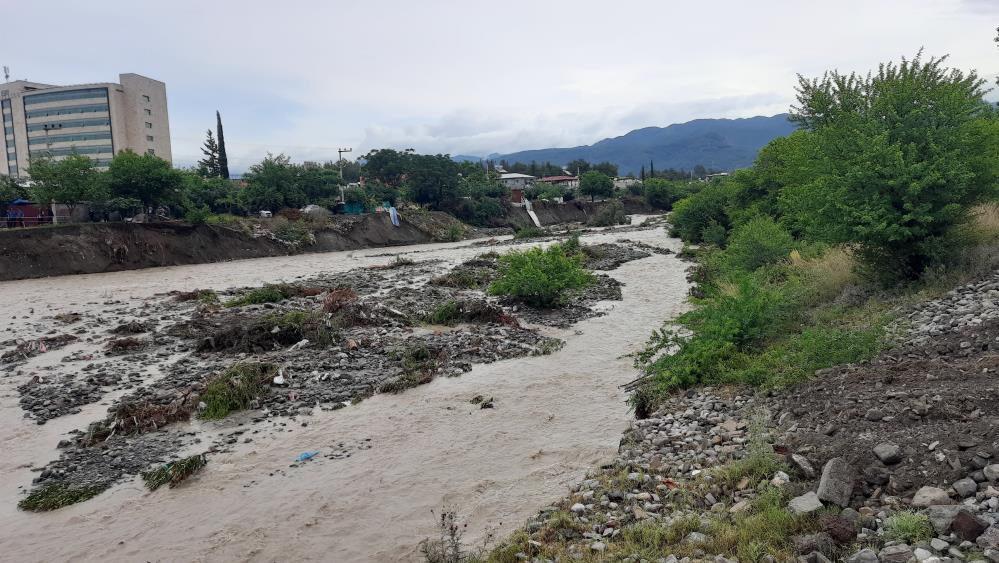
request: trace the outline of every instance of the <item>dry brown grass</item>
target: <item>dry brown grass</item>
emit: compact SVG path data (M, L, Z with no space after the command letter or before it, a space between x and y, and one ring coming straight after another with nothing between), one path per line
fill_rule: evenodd
M327 313L336 313L354 304L358 300L358 295L351 288L336 288L329 291L323 301L323 310Z
M790 255L791 264L799 269L811 280L815 293L815 301L820 302L828 301L839 295L847 285L857 283L858 279L856 268L857 264L850 250L845 247L832 247L820 256L812 258L803 258L797 250L793 250Z

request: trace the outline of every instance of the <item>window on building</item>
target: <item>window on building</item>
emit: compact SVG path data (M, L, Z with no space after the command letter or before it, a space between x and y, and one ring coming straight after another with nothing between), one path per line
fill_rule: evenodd
M147 129L151 129L152 127L152 123L150 122L145 122L145 126Z
M155 156L155 152L154 149L150 148L146 151L147 154Z
M150 135L147 135L146 137L147 141L152 142L154 141L154 136Z
M144 111L145 115L151 115L151 109L145 108Z
M150 97L147 95L142 95L143 100L146 102L150 102Z

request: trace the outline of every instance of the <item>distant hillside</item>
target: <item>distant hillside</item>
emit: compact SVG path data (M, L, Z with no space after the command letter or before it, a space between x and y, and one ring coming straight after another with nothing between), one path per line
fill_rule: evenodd
M769 117L757 117L737 119L700 119L664 127L650 127L634 130L622 136L602 140L592 145L574 147L530 150L501 155L489 155L491 159L512 162L549 162L560 165L579 158L592 162L608 161L618 164L622 175L630 172L637 175L644 164L647 171L651 160L657 169L690 169L699 164L716 170L731 170L750 166L761 148L775 138L788 135L797 128L789 121L787 113Z

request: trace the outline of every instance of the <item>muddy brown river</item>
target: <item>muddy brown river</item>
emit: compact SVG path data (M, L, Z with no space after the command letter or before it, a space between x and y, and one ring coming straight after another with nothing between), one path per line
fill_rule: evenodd
M36 473L29 470L59 456L55 446L69 432L101 417L115 396L42 426L22 416L16 388L37 367L59 360L43 353L24 367L24 376L0 375L0 560L9 561L370 561L419 560L418 542L437 533L430 509L457 504L470 542L479 541L490 529L502 538L542 507L558 499L591 468L611 459L631 417L620 385L636 377L629 354L638 351L653 330L686 307L685 263L673 256L657 255L626 263L608 274L624 283L622 301L599 303L606 314L551 333L567 341L559 352L480 365L458 378L440 378L397 395L377 395L350 407L309 417L308 426L238 444L232 452L212 455L207 469L182 487L148 492L138 478L118 485L91 500L48 513L21 512L15 506ZM108 298L140 300L169 290L216 289L292 280L296 277L390 262L393 254L458 263L484 251L466 242L307 255L1 283L4 302L18 304L0 320L4 340L19 323L62 312L96 310ZM332 442L369 444L348 458L288 467L300 452L325 449ZM679 251L680 243L659 230L586 235L583 243L610 242L623 237ZM495 398L496 409L482 410L468 402L475 394Z

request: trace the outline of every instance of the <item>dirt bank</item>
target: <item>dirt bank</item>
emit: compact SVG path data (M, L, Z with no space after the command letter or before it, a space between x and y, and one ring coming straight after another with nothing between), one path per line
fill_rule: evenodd
M174 223L141 224L127 223L78 224L34 229L0 231L0 282L63 275L111 272L156 267L207 263L305 253L326 252L430 243L442 239L442 232L454 218L442 213L423 212L408 219L404 215L398 227L392 225L387 214L372 214L336 222L329 227L315 232L315 243L300 247L285 244L268 236L252 236L240 231L217 226ZM603 203L571 202L566 204L538 203L535 208L543 225L583 222L601 207ZM523 208L510 208L508 216L510 227L520 227L534 224ZM633 213L642 211L636 208L628 211Z
M232 229L206 225L195 226L177 223L140 224L130 223L79 224L37 229L0 231L0 281L78 274L110 272L155 267L206 263L294 254L300 252L324 252L372 247L407 245L432 242L433 236L404 219L398 227L392 226L387 215L376 214L362 217L340 230L329 229L317 232L315 243L300 250L267 237L255 237Z
M570 223L584 223L606 205L606 202L592 202L576 200L561 204L548 202L535 202L532 207L542 226ZM534 226L532 221L525 208L519 207L509 207L507 217L509 225L515 228ZM647 214L656 212L649 207L634 201L623 201L626 212L630 214Z

